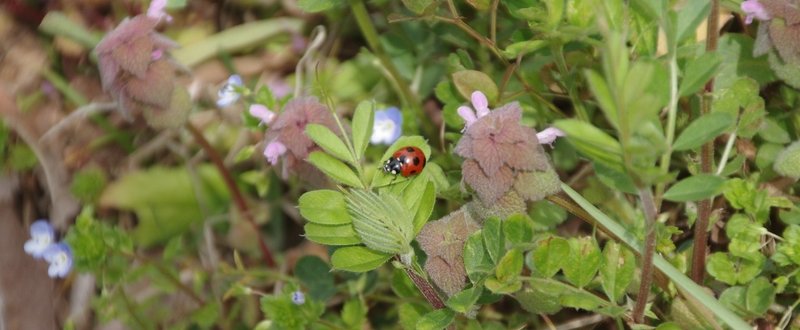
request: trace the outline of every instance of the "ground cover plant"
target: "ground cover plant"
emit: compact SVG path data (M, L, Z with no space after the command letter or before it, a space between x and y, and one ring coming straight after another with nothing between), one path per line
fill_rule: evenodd
M149 0L8 1L0 12L2 55L0 102L0 213L0 329L95 328L166 329L800 329L795 312L800 300L800 216L797 180L800 176L800 4L795 0L622 1L376 0L221 1Z

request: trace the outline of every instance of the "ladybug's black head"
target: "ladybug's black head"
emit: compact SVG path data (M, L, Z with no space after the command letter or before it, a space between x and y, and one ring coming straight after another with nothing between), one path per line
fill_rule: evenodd
M392 157L391 157L384 163L383 170L384 172L393 174L394 175L400 174L402 170L402 163L399 159Z

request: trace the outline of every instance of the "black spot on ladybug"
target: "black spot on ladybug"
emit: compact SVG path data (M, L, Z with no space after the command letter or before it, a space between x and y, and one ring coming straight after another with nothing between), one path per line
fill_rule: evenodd
M413 152L414 150L414 148L412 147L407 147L406 150L408 152Z
M400 158L399 156L399 160L401 163L405 163L406 159L406 156L401 156Z
M415 170L411 170L409 174L412 175L417 173L417 171Z
M414 165L419 165L420 163L420 159L418 157L414 157L413 160Z

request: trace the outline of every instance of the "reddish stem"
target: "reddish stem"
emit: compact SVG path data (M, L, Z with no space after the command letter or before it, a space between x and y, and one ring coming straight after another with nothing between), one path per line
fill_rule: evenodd
M233 201L237 208L247 221L250 223L257 235L259 245L264 261L269 268L275 268L276 264L271 252L264 239L259 227L254 218L241 191L236 184L230 172L225 166L221 157L205 138L198 128L187 122L186 126L196 141L203 149L222 176L224 182L231 193Z
M410 279L414 282L415 286L419 289L422 294L431 305L435 309L440 309L445 308L445 304L443 303L435 289L425 279L421 277L412 270L407 267L405 270Z

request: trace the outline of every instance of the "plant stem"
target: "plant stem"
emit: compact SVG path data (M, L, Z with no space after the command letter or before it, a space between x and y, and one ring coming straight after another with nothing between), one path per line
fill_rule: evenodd
M640 324L644 322L644 313L653 279L653 257L656 243L655 226L657 209L650 188L640 188L638 191L639 196L645 216L645 241L642 259L641 280L636 302L633 311L633 321Z
M490 39L493 44L496 44L496 40L497 20L497 9L499 4L499 0L493 0L491 5L490 12L491 19L490 20Z
M724 150L720 158L719 163L717 167L716 175L721 175L726 165L731 151L736 140L737 136L736 131L730 134Z
M677 110L677 106L679 97L678 92L678 67L675 50L671 48L669 58L670 99L667 111L667 120L666 135L667 149L662 155L660 162L660 168L663 175L668 173L671 160L672 146L675 136ZM657 208L660 208L662 197L665 187L664 183L656 184L655 201Z
M232 175L225 166L221 157L205 138L198 128L187 121L186 127L196 141L206 153L221 175L223 180L230 192L235 205L240 212L251 225L256 234L263 259L267 267L274 268L276 264L269 248L265 242L264 238L253 216L241 191L236 184Z
M401 75L391 60L386 54L380 43L377 31L371 21L367 10L363 0L350 0L351 8L357 23L369 47L380 61L391 77L396 87L405 106L410 107L420 118L424 118L419 102L416 96L409 87L409 85Z
M708 199L698 202L698 218L695 224L694 233L694 245L692 259L692 268L691 278L696 283L702 285L705 274L707 242L707 231L709 219L711 211L711 200ZM711 0L711 9L707 21L707 29L706 52L715 52L717 47L719 26L718 22L719 10L719 0ZM713 157L713 140L704 144L701 149L701 173L711 173ZM701 109L703 115L710 113L711 109L712 94L714 89L714 78L712 77L705 86Z
M414 283L421 293L434 309L440 309L445 308L445 306L435 289L431 285L430 283L419 275L410 267L405 267L405 272Z

